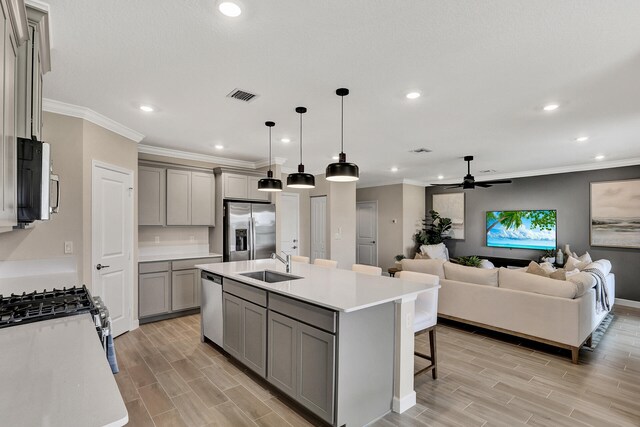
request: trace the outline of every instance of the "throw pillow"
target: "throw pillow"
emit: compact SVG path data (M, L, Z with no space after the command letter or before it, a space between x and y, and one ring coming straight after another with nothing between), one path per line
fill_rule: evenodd
M549 277L549 274L536 262L535 261L531 261L526 271L528 273L538 275L544 277Z
M430 259L441 259L448 260L448 252L444 243L440 243L436 245L423 245L419 248L423 255L427 255Z
M569 257L565 265L565 269L570 270L577 268L582 271L586 266L592 262L588 252L578 258Z
M556 271L556 269L552 263L548 262L542 262L544 263L540 263L539 265L548 275Z
M561 268L549 274L549 277L553 279L560 280L566 280L566 271L563 269Z
M429 259L429 257L428 256L423 254L419 252L418 251L415 255L414 259Z

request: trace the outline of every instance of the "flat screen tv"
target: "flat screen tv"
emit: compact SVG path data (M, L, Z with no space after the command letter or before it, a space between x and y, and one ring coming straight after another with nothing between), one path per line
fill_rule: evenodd
M497 247L544 250L555 249L557 245L556 222L556 210L520 210L516 211L486 211L486 242L488 247Z

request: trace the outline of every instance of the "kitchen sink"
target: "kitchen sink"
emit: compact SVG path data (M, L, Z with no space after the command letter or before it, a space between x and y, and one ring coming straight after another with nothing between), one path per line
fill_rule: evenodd
M239 273L240 275L268 283L274 283L299 279L303 278L298 276L269 270L261 270L257 271L243 273Z

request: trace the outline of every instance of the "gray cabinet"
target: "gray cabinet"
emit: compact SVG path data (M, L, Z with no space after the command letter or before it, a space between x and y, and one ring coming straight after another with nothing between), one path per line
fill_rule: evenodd
M139 275L139 317L141 318L165 313L170 311L170 290L171 280L169 271L164 272L148 273Z
M258 191L258 181L264 176L253 175L242 173L226 172L222 169L216 169L216 173L221 173L223 193L222 198L225 199L250 200L267 201L271 200L268 192Z
M27 5L26 8L28 27L27 33L28 39L26 43L20 47L17 65L17 88L20 95L17 99L17 136L28 138L34 136L41 141L42 116L43 75L50 70L50 52L48 28L49 28L47 12L35 6Z
M211 226L215 225L215 178L213 174L200 172L192 172L191 185L191 225L202 225Z
M211 226L215 225L215 178L212 173L200 172L186 170L168 169L166 173L166 225L194 225Z
M268 328L268 365L267 380L276 387L296 400L317 415L329 423L333 423L334 413L334 401L336 366L335 359L335 336L319 329L269 310Z
M329 423L333 423L334 411L335 367L335 336L299 322L297 328L297 401Z
M200 283L199 270L196 269L173 271L171 279L171 311L177 311L195 308L199 307L200 303Z
M166 225L166 169L147 166L139 166L138 172L139 202L138 213L139 211L139 225Z
M255 372L263 377L266 377L266 364L267 312L265 308L247 301L243 301L241 313L242 315L242 349L240 361Z
M241 358L242 334L242 310L243 300L226 292L223 292L223 349L240 361Z
M191 225L191 171L177 170L167 169L166 199L166 215L167 225Z
M299 322L269 310L268 315L268 361L267 380L276 387L290 396L296 399L297 381L297 323Z
M206 264L222 262L222 257L213 257L211 258L200 258L170 261L140 262L138 268L139 276L138 280L139 294L138 300L139 316L140 320L150 321L157 320L162 316L177 312L198 308L201 302L201 289L200 270L195 268L195 264Z

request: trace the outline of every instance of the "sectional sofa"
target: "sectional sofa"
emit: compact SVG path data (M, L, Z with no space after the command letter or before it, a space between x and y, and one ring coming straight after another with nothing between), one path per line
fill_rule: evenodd
M437 316L474 325L571 350L573 363L578 363L579 349L586 342L590 341L592 334L610 310L615 299L615 277L611 271L611 264L604 260L597 262L605 277L610 309L602 309L596 300L595 278L586 272L570 280L557 280L528 273L523 269L498 268L486 269L463 266L439 259L404 259L402 263L402 269L440 276L440 285Z

